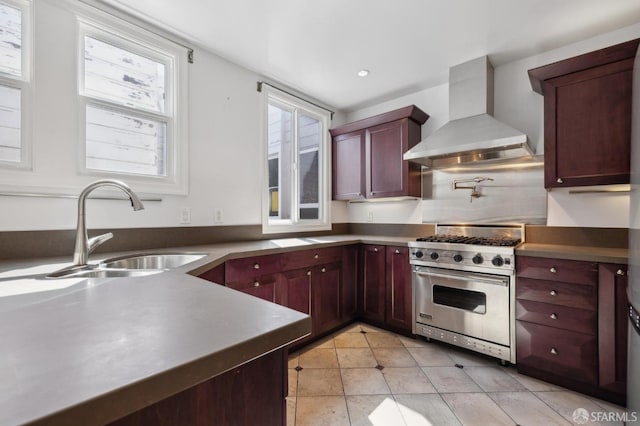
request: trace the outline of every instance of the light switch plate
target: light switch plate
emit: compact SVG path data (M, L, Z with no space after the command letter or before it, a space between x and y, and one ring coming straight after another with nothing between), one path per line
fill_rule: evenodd
M190 224L191 222L191 211L189 207L182 207L180 210L180 224Z

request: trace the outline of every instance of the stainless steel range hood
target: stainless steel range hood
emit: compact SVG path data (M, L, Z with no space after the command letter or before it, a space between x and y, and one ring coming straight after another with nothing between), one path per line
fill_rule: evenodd
M450 68L449 77L449 109L450 121L405 153L403 158L433 168L441 168L477 162L493 162L533 157L533 151L529 145L527 135L493 118L493 94L494 88L493 67L486 56Z

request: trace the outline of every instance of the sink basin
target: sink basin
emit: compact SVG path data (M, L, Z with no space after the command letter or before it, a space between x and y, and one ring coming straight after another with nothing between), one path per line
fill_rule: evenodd
M165 269L171 269L179 267L200 259L207 255L204 253L152 253L150 254L139 254L114 258L106 260L99 265L99 268L111 269L112 268L132 270Z
M71 268L58 271L47 275L47 278L106 278L142 276L156 274L164 272L162 269L103 269L91 267L91 268L84 267L75 269Z

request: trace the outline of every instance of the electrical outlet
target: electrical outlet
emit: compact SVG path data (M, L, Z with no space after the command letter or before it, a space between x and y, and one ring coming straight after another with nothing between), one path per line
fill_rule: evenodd
M189 207L182 207L180 210L180 223L183 224L187 224L191 223L191 211Z
M223 223L223 209L221 208L215 208L214 211L214 223Z
M373 222L373 212L371 211L368 212L367 221L369 222Z

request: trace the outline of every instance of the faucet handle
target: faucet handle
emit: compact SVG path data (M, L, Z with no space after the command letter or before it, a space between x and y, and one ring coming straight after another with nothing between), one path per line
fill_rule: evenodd
M104 234L93 237L88 239L87 244L87 254L93 251L96 247L109 240L114 237L113 233L109 232Z

